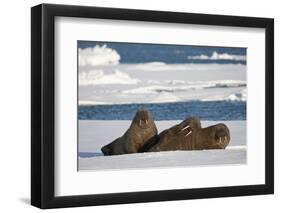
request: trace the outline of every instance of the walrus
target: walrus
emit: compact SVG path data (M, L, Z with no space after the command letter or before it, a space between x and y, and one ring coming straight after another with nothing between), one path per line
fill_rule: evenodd
M136 113L130 126L123 136L116 139L112 142L107 145L103 146L101 149L104 155L117 155L135 153L142 152L142 149L145 144L150 143L157 139L157 134L158 134L156 126L154 122L151 113L147 110L141 107Z
M190 118L185 120L179 124L172 127L162 132L158 135L157 142L147 150L149 152L169 151L178 150L193 150L216 149L225 149L229 143L230 139L230 133L228 127L224 124L220 123L215 125L204 128L201 127L200 119L196 118Z

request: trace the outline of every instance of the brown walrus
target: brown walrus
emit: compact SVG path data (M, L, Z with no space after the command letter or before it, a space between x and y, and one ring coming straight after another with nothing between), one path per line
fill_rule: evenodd
M200 120L197 118L190 118L185 120L179 124L172 127L160 133L156 142L150 147L145 151L152 152L162 151L183 150L192 150L215 149L224 149L229 144L230 138L230 133L228 127L224 124L218 124L204 128L201 128Z
M119 137L109 144L102 147L101 150L102 151L104 155L116 155L134 153L141 152L144 145L148 143L152 143L153 141L157 139L157 129L152 117L151 113L147 110L143 108L136 112L136 114L130 126L123 136Z

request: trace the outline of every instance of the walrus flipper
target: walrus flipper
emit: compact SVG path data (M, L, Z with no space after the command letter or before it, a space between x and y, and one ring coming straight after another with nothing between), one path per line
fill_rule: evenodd
M117 150L116 148L116 144L117 146L120 142L121 140L121 137L120 137L116 139L112 142L102 147L101 150L105 156L110 155L112 155L113 154L112 152L114 149L114 154L117 154L122 154L122 151L121 150Z

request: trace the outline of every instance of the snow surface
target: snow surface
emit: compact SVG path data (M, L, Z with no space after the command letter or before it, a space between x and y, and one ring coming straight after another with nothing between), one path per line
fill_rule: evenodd
M170 151L166 152L144 153L129 154L114 156L103 156L100 150L101 147L107 144L123 134L129 126L132 121L114 121L92 120L79 120L79 153L90 153L96 157L78 157L78 170L107 170L140 168L163 167L201 166L212 165L241 164L245 164L246 162L247 151L246 140L246 121L223 121L230 128L231 138L230 143L226 150L213 150L191 151ZM181 121L155 121L159 132L180 122ZM204 127L218 123L221 121L203 121L202 126Z

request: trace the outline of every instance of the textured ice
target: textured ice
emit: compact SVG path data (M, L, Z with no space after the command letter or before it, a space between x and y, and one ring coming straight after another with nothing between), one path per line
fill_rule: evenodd
M191 56L187 57L190 59L197 60L221 60L238 61L246 61L246 56L244 55L235 55L224 53L219 54L215 50L211 56L204 55L204 54L197 56Z
M228 101L246 101L246 65L232 64L167 64L158 62L156 63L132 64L102 65L98 66L79 66L79 105L114 104L147 103L155 103L195 101L201 100L204 101L208 100L215 101L227 100Z

